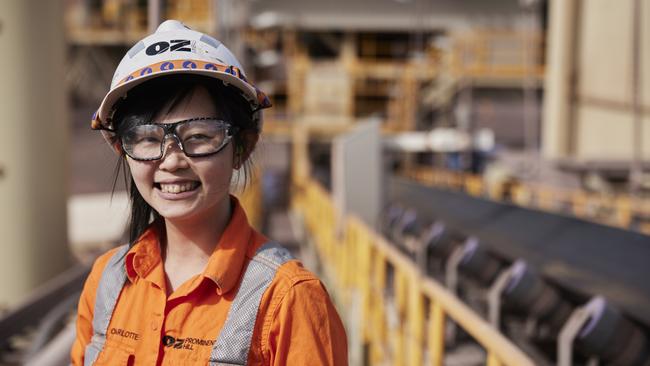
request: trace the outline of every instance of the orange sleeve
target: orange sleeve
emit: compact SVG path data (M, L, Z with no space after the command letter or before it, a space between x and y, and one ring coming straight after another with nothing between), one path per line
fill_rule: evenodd
M346 334L342 322L323 285L318 279L310 279L293 285L283 298L274 314L268 342L271 365L348 365Z
M79 366L83 365L84 361L84 354L86 346L90 341L93 334L92 322L93 316L96 291L104 268L108 261L111 257L115 250L111 250L98 258L95 262L88 277L85 282L80 298L77 309L76 330L76 336L70 353L72 365Z

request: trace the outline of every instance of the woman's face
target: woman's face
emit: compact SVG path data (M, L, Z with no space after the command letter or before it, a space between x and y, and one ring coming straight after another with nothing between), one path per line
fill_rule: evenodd
M198 220L218 217L220 213L227 212L229 203L229 190L233 168L233 146L232 141L219 153L204 157L187 157L180 149L175 138L166 138L163 158L153 161L137 161L127 157L127 161L135 184L145 201L163 217L169 220ZM214 104L205 88L197 87L166 115L154 117L154 123L171 123L197 117L213 117L217 115Z

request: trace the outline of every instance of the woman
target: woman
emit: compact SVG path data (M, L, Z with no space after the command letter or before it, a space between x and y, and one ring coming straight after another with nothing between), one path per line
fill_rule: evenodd
M260 110L271 105L266 96L247 81L237 59L217 40L170 20L160 25L156 32L136 44L124 57L117 69L110 90L93 118L92 127L99 130L127 164L131 177L130 193L131 203L130 243L105 253L97 259L85 284L78 307L77 334L71 355L74 365L175 365L198 364L224 365L339 365L347 363L346 336L341 322L322 284L286 251L251 228L239 203L229 192L233 171L246 171L261 130Z

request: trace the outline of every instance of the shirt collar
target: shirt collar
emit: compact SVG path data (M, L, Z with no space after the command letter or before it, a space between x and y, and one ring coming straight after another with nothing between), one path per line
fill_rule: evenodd
M145 278L149 275L153 268L161 262L161 255L159 241L159 231L156 224L152 224L140 237L127 253L125 262L127 277L132 282L136 281L136 277Z
M245 213L239 202L235 197L231 196L233 211L229 222L209 259L202 276L213 281L216 286L216 292L220 295L227 293L237 284L246 261L246 257L252 257L255 251L266 239L255 231L249 224ZM133 247L128 252L126 258L126 266L127 276L131 282L135 281L136 277L147 278L151 272L161 261L160 243L159 239L160 235L156 225L152 225L144 232Z
M254 231L248 222L245 212L235 197L231 196L231 200L233 204L233 210L231 218L211 256L203 273L204 276L214 281L217 287L217 293L222 295L228 292L237 284L245 262L245 260L251 246L255 245L253 238Z

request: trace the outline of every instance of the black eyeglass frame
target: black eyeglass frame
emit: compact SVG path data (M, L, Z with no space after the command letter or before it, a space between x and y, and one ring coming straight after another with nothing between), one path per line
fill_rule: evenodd
M162 159L164 155L165 143L168 136L172 136L177 142L177 144L183 153L188 157L204 157L217 154L218 153L225 148L235 135L239 132L239 128L227 122L215 117L198 117L179 121L172 123L147 123L139 125L154 125L162 128L164 132L160 146L160 153L157 157L149 158L138 158L131 155L125 147L122 136L118 136L121 148L124 153L132 159L138 161L153 161ZM220 147L216 151L208 153L200 153L196 154L187 152L184 147L181 139L176 133L177 126L190 122L197 121L205 121L207 120L211 120L222 123L226 128L226 135Z

